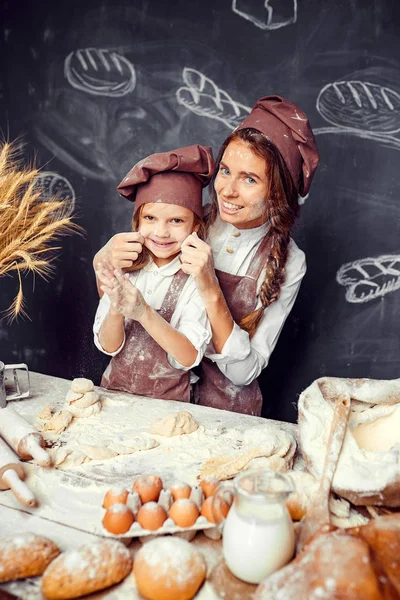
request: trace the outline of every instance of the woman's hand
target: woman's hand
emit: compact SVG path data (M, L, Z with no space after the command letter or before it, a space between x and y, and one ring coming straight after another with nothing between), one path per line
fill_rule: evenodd
M198 288L201 294L208 297L213 291L219 290L219 285L216 277L213 258L212 250L210 246L199 238L196 233L192 233L183 242L181 248L181 255L180 259L182 264L182 271L193 276L196 282Z
M125 274L119 269L114 269L112 279L108 279L106 284L100 287L110 297L111 303L111 308L116 314L120 314L127 318L139 321L143 317L148 306L141 293L129 280L129 274Z
M108 261L113 267L122 269L131 267L134 261L136 261L139 255L142 251L144 240L143 236L138 232L127 232L114 235L96 254L93 261L93 265L95 270L98 262L103 262Z

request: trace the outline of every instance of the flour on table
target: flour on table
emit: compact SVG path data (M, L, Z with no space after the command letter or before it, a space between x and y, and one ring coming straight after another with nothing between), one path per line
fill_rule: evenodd
M150 429L151 433L163 436L168 437L192 433L198 429L198 425L190 412L186 411L181 411L177 413L169 415L162 419L158 419L152 422Z

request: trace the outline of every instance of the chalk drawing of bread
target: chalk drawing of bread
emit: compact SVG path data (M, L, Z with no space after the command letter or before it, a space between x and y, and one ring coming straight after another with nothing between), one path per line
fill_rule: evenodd
M372 133L391 134L400 131L400 95L392 89L368 82L358 81L339 81L325 85L318 95L316 104L317 109L323 118L330 123L341 127L350 128Z
M75 88L94 95L99 95L115 97L121 97L133 91L136 85L136 75L134 65L125 57L115 52L106 49L92 48L79 49L69 54L65 60L64 65L64 74L69 83Z
M339 284L346 287L346 300L353 303L362 303L370 301L400 289L400 255L385 255L380 257L370 258L366 258L342 265L337 273L336 279Z
M40 194L39 199L44 202L52 201L56 200L61 201L65 201L64 205L58 210L54 212L58 219L70 216L73 212L75 207L75 201L76 197L74 189L68 180L64 177L55 172L47 171L41 171L35 178Z
M229 127L233 128L240 124L243 119L249 114L250 108L234 101L227 93L219 88L213 81L197 70L189 68L184 68L182 76L186 85L179 88L176 93L178 103L186 107L198 115L220 120Z

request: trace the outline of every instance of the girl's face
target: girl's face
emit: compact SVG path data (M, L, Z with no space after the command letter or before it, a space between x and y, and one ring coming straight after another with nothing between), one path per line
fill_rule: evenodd
M160 267L172 261L180 252L182 242L193 232L198 230L199 226L194 226L194 213L188 208L177 205L166 203L147 203L142 206L139 218L139 231L145 239L144 245L152 253L155 264Z
M233 140L225 149L214 184L218 202L220 216L223 221L230 223L239 229L250 229L261 225L267 221L268 217L267 207L269 186L269 180L266 174L266 164L264 159L256 155L249 145L241 140Z

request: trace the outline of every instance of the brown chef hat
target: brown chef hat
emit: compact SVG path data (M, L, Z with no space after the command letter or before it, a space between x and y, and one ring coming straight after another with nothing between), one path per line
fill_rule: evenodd
M312 179L319 162L319 156L314 136L306 115L293 103L279 96L267 96L258 100L248 117L247 116L237 129L253 128L265 134L281 153L300 195L305 197L309 191Z
M215 166L211 147L206 147L199 145L194 145L151 155L137 163L118 186L120 194L135 203L134 211L135 213L142 204L158 202L175 204L189 208L202 219L202 188L208 184L212 175Z

